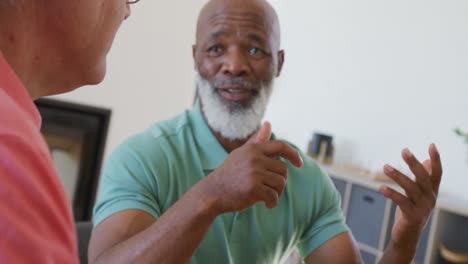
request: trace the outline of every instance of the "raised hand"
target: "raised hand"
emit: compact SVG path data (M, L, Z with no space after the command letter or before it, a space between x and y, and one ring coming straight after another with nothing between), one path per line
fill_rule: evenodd
M271 127L270 123L266 122L259 131L250 138L247 143L232 152L226 160L220 167L205 178L203 183L211 197L215 199L216 207L219 213L239 211L250 207L262 200L269 209L275 207L285 187L288 175L288 171L287 164L276 158L281 157L289 161L297 167L301 167L303 162L296 150L286 143L279 141L270 141L271 131Z
M403 253L411 254L415 254L421 234L436 203L440 183L442 175L442 167L439 152L433 143L429 148L429 153L430 159L421 164L413 154L408 149L402 150L402 157L409 167L415 177L415 181L389 165L385 165L384 169L384 173L392 179L404 190L405 194L400 193L393 189L387 186L383 186L380 190L382 194L398 205L398 211L395 223L392 232L392 246Z

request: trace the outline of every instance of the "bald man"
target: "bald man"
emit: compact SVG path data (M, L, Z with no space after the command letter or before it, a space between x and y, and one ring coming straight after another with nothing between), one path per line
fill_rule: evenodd
M85 85L98 83L103 80L106 68L106 57L118 29L122 23L130 14L129 2L125 0L92 0L74 1L52 0L43 1L25 0L0 0L0 202L0 263L78 263L77 242L70 204L53 163L47 146L40 133L41 117L32 100L49 95L64 93Z
M193 53L197 71L197 83L199 98L194 108L169 121L158 123L123 143L112 155L104 170L98 199L94 213L94 230L89 249L90 263L280 263L296 248L307 263L360 263L361 258L355 242L345 223L340 207L340 198L329 177L322 172L316 163L290 144L279 140L271 132L271 123L261 124L273 87L274 79L280 75L284 60L284 53L280 48L280 31L277 15L271 6L263 0L212 0L201 10ZM388 166L385 172L406 190L406 197L387 187L382 188L382 193L399 205L402 212L395 223L391 242L382 259L382 263L409 263L414 256L417 244L423 228L434 205L441 175L440 160L435 147L430 146L431 160L422 165L405 149L403 157L416 176L416 182Z

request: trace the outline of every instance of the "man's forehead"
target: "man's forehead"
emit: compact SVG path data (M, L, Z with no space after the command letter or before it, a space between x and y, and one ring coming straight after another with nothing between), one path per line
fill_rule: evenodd
M250 28L261 31L270 31L272 26L268 18L263 14L255 12L236 10L232 10L222 9L208 15L207 17L201 19L199 26L201 30L207 28L211 30L214 28L231 28L246 29Z
M197 41L207 37L211 38L216 37L230 35L245 36L254 39L264 38L268 39L272 37L279 40L279 27L276 13L272 7L265 0L211 0L202 10L199 16L197 28Z
M221 7L217 9L210 12L205 15L206 18L209 23L216 23L220 21L227 20L236 20L240 22L244 22L259 23L263 24L270 23L269 19L265 13L261 10L248 10L239 8L231 7L232 8L226 7Z
M233 36L247 38L256 41L264 41L272 31L272 26L265 17L264 15L257 13L225 10L221 10L213 13L199 24L199 31L200 37L209 37L210 39L214 39L222 37L228 37Z
M268 43L268 36L262 32L256 31L237 29L239 30L225 29L222 28L218 30L214 30L207 32L205 40L210 41L218 41L224 39L228 40L233 41L233 37L239 40L247 40L252 41L258 43L262 45Z

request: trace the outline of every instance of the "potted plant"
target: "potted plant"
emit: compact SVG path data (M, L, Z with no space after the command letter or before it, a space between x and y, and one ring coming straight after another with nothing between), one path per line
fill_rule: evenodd
M461 129L457 128L454 130L457 135L463 138L464 138L465 143L468 145L468 133L463 132Z
M468 143L468 133L464 133L461 129L457 128L456 127L455 132L458 136L460 136L464 138L466 143Z

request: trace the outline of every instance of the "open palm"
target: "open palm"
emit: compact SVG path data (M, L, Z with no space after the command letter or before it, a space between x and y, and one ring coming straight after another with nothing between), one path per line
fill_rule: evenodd
M415 252L423 230L436 203L440 183L442 175L442 167L439 153L433 143L429 148L429 153L430 159L425 161L424 163L420 163L412 153L408 149L402 150L402 157L416 178L413 180L406 175L388 165L384 167L385 174L395 181L404 191L404 194L400 193L393 189L385 185L381 189L382 194L393 201L398 207L395 222L392 231L392 241L394 245L400 248Z

